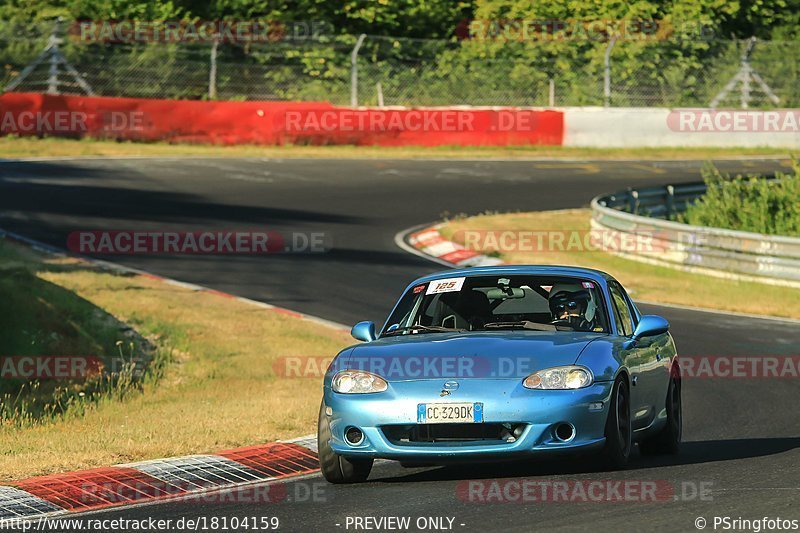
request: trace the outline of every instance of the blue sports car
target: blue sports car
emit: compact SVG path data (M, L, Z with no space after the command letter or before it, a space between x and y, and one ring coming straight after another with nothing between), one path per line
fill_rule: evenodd
M446 271L420 278L408 286L379 334L372 322L362 322L353 327L352 336L364 342L342 350L327 370L318 428L319 459L324 477L333 484L366 481L375 458L398 460L405 464L438 464L456 460L478 461L557 452L597 452L611 469L626 465L634 441L644 453L677 453L681 439L681 384L676 349L665 318L641 314L622 287L611 275L591 269L553 266L503 266Z

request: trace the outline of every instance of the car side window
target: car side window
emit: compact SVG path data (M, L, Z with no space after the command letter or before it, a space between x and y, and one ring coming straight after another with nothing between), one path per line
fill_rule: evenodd
M620 285L618 283L612 282L616 289L618 289L623 296L630 310L634 329L634 331L639 322L639 312L632 300L624 288Z
M620 288L614 284L609 284L610 291L619 329L622 335L627 336L631 336L634 330L633 319L633 315L625 297L622 293Z
M632 314L634 329L637 327L640 320L641 314L640 312L628 295L627 299L629 306L632 310Z

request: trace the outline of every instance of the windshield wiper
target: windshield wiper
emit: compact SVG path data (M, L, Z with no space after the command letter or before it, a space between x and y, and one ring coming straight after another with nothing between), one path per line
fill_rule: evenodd
M537 323L525 320L525 321L495 322L488 323L484 325L484 329L525 329L543 331L558 331L555 325Z
M410 332L462 332L467 330L459 328L451 328L440 326L412 325L414 326L409 326L392 330L385 333L384 336L393 335L401 333Z

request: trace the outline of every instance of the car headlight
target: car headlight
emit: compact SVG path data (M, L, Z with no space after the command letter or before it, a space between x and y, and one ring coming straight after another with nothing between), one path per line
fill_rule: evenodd
M381 377L371 373L363 371L351 370L344 370L337 373L332 380L332 387L333 391L346 394L360 394L381 392L387 390L388 386L387 382Z
M530 375L524 379L523 386L530 389L551 390L562 390L577 389L587 387L593 383L593 377L591 371L587 368L580 366L563 366L544 369Z

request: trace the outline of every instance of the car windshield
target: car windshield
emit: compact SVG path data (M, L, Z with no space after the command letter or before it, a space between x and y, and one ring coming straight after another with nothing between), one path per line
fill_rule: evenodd
M402 335L452 331L491 331L507 329L550 331L578 331L608 333L608 324L601 289L594 281L575 277L518 275L500 276L481 276L456 277L431 281L414 286L405 293L383 331L382 336Z

